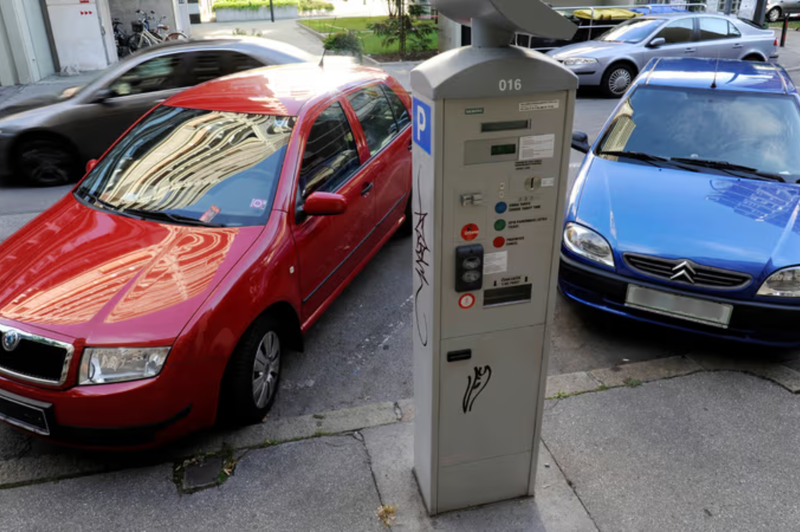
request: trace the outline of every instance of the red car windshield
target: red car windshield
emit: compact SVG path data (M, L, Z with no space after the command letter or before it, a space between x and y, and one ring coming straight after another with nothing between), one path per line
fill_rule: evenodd
M155 110L118 142L90 173L75 193L76 197L94 206L130 216L172 223L232 227L264 224L268 218L295 118L179 108L164 106Z

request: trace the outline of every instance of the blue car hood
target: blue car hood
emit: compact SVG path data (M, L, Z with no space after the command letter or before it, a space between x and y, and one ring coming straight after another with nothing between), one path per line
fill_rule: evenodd
M800 223L798 219L800 186L717 175L683 171L595 158L591 163L579 200L576 221L597 231L607 238L616 251L618 264L623 252L634 252L676 259L690 259L702 264L749 273L757 279L785 266L800 264Z

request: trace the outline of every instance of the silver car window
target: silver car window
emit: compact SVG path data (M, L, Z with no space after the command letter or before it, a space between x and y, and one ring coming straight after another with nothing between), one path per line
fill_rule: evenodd
M712 40L725 39L729 37L729 26L728 21L720 18L712 17L699 17L700 40Z
M120 97L172 89L179 87L179 80L177 74L180 56L174 54L154 58L146 61L132 68L111 83L109 88L113 97Z
M650 35L653 31L664 23L663 19L644 18L640 19L634 19L623 23L613 28L599 37L598 41L613 42L638 43Z
M693 26L693 19L689 18L685 18L670 23L659 32L656 36L656 39L660 37L665 39L665 44L675 44L689 42L692 40Z

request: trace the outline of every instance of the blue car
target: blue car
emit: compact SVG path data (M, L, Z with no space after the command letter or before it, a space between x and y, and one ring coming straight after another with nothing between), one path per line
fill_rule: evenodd
M570 195L565 216L559 285L562 294L570 300L628 318L716 337L783 347L800 346L800 105L797 91L784 69L773 64L708 59L658 59L648 64L623 98L591 148L586 144L586 134L575 133L572 145L587 153Z

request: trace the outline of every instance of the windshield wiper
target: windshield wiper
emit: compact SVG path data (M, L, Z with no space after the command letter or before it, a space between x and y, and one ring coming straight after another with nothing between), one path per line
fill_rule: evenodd
M780 175L759 171L758 169L724 161L679 157L673 157L668 160L706 168L723 170L734 176L771 181L786 182Z
M92 202L93 205L101 207L107 210L110 210L115 212L119 212L119 208L112 204L99 198L98 196L93 194L87 191L83 196L84 200Z
M654 155L642 152L630 151L621 151L611 150L609 151L602 151L598 152L598 155L607 155L621 157L625 157L642 161L647 162L654 166L659 167L665 164L671 166L692 171L698 171L691 168L686 168L681 165L674 163L668 158Z
M145 219L149 219L174 222L178 224L187 225L209 227L223 227L223 225L204 221L194 218L178 214L169 213L161 211L150 211L139 209L130 209L125 209L118 211L121 213L135 215Z

